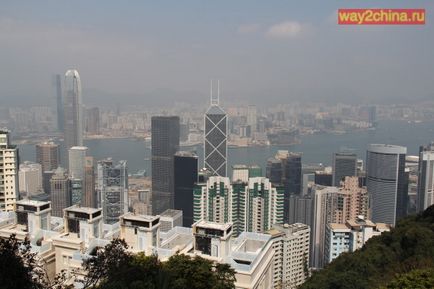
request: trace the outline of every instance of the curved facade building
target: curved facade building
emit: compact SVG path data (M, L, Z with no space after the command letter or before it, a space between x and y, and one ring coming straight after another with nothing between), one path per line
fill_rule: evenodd
M74 146L83 146L83 108L81 92L81 83L79 74L77 70L68 70L65 75L64 88L64 99L63 103L64 107L64 136L65 146L67 150Z
M371 199L372 221L376 223L385 223L395 225L396 221L405 216L407 209L408 181L408 177L405 172L405 159L407 148L402 146L379 144L372 144L368 147L366 164L367 172L367 190Z

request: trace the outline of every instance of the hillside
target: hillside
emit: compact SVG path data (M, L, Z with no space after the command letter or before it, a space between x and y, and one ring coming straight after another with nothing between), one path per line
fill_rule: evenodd
M352 253L345 253L340 256L322 270L313 274L307 282L300 287L304 289L316 289L320 288L341 289L384 288L434 288L434 205L420 214L408 217L399 222L396 228L377 237L371 238L362 249Z

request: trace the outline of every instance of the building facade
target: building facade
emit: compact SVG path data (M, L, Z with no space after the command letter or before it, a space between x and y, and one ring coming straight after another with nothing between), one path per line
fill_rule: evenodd
M128 211L128 180L127 165L126 161L119 161L119 163L115 165L111 159L105 159L107 160L98 161L97 168L97 182L98 206L103 209L104 223L112 224L118 221L120 216Z
M178 116L155 116L151 118L152 134L152 206L153 214L157 215L168 209L174 209L174 155L179 150L180 134L180 121Z
M18 153L18 148L10 143L10 136L9 131L4 130L0 130L0 210L9 211L14 211L14 204L19 198L18 191L19 193L19 187L18 172L19 168Z
M434 204L434 144L431 144L427 146L421 146L419 152L418 180L417 195L417 209L419 213L423 211L430 206Z
M367 153L366 168L366 181L367 189L371 197L372 221L377 222L395 225L396 221L405 216L407 209L408 187L408 180L405 173L405 159L407 148L400 146L380 144L371 144L368 149Z
M74 146L83 146L83 128L84 122L83 107L81 91L81 82L79 74L77 70L69 70L65 73L64 88L64 99L63 103L64 107L64 134L65 146L67 150Z
M339 187L342 180L347 176L357 176L357 156L355 153L345 152L333 153L333 186Z

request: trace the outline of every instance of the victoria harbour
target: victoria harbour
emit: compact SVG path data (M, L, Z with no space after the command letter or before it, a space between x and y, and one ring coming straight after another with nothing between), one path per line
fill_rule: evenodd
M231 174L231 166L236 164L259 165L265 175L265 168L267 159L275 155L278 150L287 150L303 153L302 160L304 164L316 164L321 163L327 166L331 165L333 152L349 149L355 152L359 158L364 160L368 144L375 143L380 143L400 145L407 147L409 155L417 155L420 144L427 144L434 140L434 122L429 121L419 123L387 120L380 122L375 130L361 130L338 134L322 133L302 136L300 144L289 146L273 146L228 147L229 158L228 173ZM150 142L139 141L135 139L95 139L93 140L85 140L84 144L88 147L92 155L99 160L110 157L115 161L122 160L127 160L129 174L145 169L149 176L151 172L151 164L150 160L151 154ZM34 144L23 144L19 146L21 160L35 161L34 150ZM199 165L203 164L203 154L202 145L182 147L183 150L196 152L199 158Z

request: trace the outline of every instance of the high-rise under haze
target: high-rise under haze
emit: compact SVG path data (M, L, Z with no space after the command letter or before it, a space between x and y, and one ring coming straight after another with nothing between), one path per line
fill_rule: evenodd
M334 154L333 155L333 185L339 187L342 180L347 176L356 176L357 172L357 156L355 153L347 152L339 152Z
M0 130L0 159L2 160L0 163L0 210L7 211L13 211L15 202L19 198L18 193L19 182L18 179L18 169L19 165L18 160L18 150L16 146L10 144L10 135L9 131L4 130Z
M372 214L372 221L376 223L383 223L395 225L396 221L405 216L407 208L408 186L408 178L406 181L405 166L405 160L407 148L401 146L381 144L372 144L368 147L366 163L367 173L366 179L367 191L370 193Z
M154 215L160 214L166 210L174 208L174 155L179 150L180 134L180 120L178 116L154 116L151 120L152 140L151 138L152 154L152 211Z
M62 94L61 75L56 73L55 78L56 100L57 108L57 128L59 132L63 132L64 130L64 112Z
M427 146L421 146L419 154L418 178L417 199L417 208L420 213L430 206L434 204L434 143Z
M63 103L64 109L64 136L65 146L66 150L74 146L83 146L83 108L81 90L81 83L79 74L77 70L68 70L65 75L64 88L64 99Z
M219 105L219 83L218 85L217 98L213 98L212 83L211 84L211 105L205 115L205 126L204 149L204 167L210 171L212 175L219 176L227 176L227 116L224 110Z

